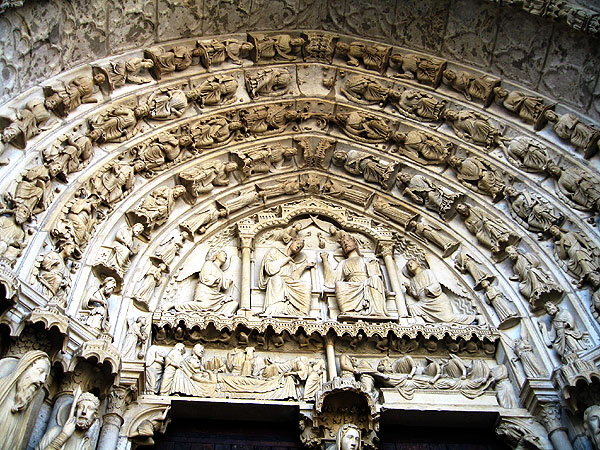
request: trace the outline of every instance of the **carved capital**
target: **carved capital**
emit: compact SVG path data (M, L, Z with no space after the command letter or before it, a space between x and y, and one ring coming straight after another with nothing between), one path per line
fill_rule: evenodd
M538 415L540 421L545 427L548 431L549 434L557 430L565 430L566 428L562 425L561 418L561 406L557 403L546 403L541 405L541 409Z
M113 386L107 397L107 402L105 416L110 415L117 415L122 419L129 403L131 402L135 389L131 387Z
M383 257L389 256L393 256L395 248L395 242L393 241L382 240L377 242L377 255Z

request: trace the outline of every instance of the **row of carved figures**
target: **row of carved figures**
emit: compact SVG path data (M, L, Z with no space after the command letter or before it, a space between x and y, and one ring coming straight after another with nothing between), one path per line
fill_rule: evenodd
M44 88L45 100L34 100L17 112L15 120L2 118L2 141L23 149L29 139L52 124L50 111L60 117L65 117L83 103L97 102L95 95L96 85L108 93L127 83L141 84L151 81L138 73L145 68L157 79L174 72L184 71L191 66L200 64L207 68L227 61L242 65L241 57L250 56L254 62L295 62L302 54L305 61L332 62L334 55L346 59L347 65L385 73L389 63L395 67L396 77L413 80L436 88L442 83L450 89L460 93L469 101L478 101L488 106L494 99L508 111L516 114L524 122L533 123L536 130L541 129L547 121L553 122L556 134L585 152L586 157L590 157L597 152L600 133L595 127L588 125L572 114L566 114L560 117L552 111L555 105L545 103L542 97L519 91L510 92L500 86L500 80L491 76L447 69L447 61L413 54L392 54L392 47L355 41L349 42L337 42L338 36L326 33L308 32L301 35L249 33L247 43L235 39L198 41L195 48L179 45L172 47L154 47L146 49L143 58L136 57L126 60L93 67L93 76L80 76L59 87L48 86ZM362 74L349 78L344 89L351 99L380 104L389 99L407 114L428 120L445 118L453 123L462 113L449 111L442 114L443 105L425 92L411 89L400 92L391 90ZM129 121L135 121L136 117L149 117L162 120L181 115L189 100L197 101L203 106L230 101L237 87L237 82L229 76L214 76L187 95L161 89L152 95L149 103L130 114ZM246 82L250 96L281 94L286 91L292 78L287 68L259 69L247 76ZM487 125L488 131L479 142L490 147L501 143L500 135ZM117 136L101 136L104 130L100 129L95 138L109 142L115 139L127 139L127 133ZM469 137L477 143L480 129ZM461 130L466 136L475 130ZM119 117L124 122L128 117Z

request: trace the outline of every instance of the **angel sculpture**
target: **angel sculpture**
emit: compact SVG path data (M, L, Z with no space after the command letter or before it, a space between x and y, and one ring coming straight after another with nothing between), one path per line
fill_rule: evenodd
M409 310L413 316L417 317L426 322L433 323L446 323L471 324L477 321L479 325L484 325L485 321L482 315L457 313L453 310L452 303L448 295L444 292L444 288L464 299L468 298L468 294L463 287L450 277L440 282L432 270L427 268L416 259L412 258L407 261L406 270L410 279L409 284L405 284L407 294L417 300L409 305ZM437 271L438 275L444 271Z

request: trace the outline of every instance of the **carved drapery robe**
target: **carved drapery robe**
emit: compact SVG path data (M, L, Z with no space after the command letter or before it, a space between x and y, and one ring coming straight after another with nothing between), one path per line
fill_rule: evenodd
M264 257L260 268L259 287L265 290L264 315L280 315L307 316L310 308L311 294L311 283L300 279L305 266L304 254L299 261L291 260L284 249L270 249Z
M372 259L366 260L361 256L352 256L340 262L334 272L336 297L341 314L388 317L385 303L385 288L380 268L377 261Z
M468 324L472 323L476 319L476 315L460 314L454 312L450 300L443 291L441 286L430 269L422 269L410 279L410 294L419 301L408 306L412 315L420 317L427 322L439 322Z

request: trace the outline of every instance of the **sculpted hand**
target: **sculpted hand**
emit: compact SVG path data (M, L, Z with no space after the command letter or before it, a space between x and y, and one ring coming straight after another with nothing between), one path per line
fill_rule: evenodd
M76 428L76 418L74 417L70 417L64 425L62 429L62 432L69 436L72 436Z
M323 261L328 259L328 253L326 252L320 252L320 257Z

